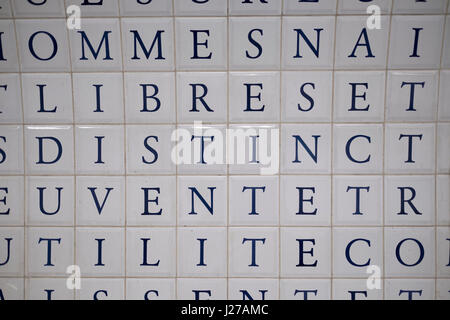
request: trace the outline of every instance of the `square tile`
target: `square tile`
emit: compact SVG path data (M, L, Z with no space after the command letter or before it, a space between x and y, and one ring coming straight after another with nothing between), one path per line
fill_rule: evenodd
M419 226L433 225L435 220L435 180L434 176L386 176L384 185L385 193L385 225L421 225Z
M402 124L387 124L385 130L385 169L387 173L434 173L435 167L435 126L431 124L417 124L412 125Z
M23 20L16 20L16 26L21 66L21 70L25 72L45 72L70 71L70 66L67 30L64 19L43 20L25 19Z
M278 70L280 66L280 40L279 33L281 29L281 19L278 17L266 17L262 18L252 17L233 17L229 19L229 38L234 40L229 44L229 69L234 70Z
M139 73L124 73L125 91L125 114L127 123L174 123L176 120L176 95L171 92L175 92L175 75L170 73L153 73L149 74Z
M24 119L25 123L34 124L73 124L72 88L71 75L67 73L51 74L40 74L30 73L28 74L22 74L23 101L24 115Z
M404 122L413 121L435 121L437 112L438 96L438 71L420 71L418 72L389 72L387 82L386 120L389 121L400 121Z
M193 18L175 18L176 49L178 53L176 57L176 65L178 70L225 70L227 65L227 19L223 18L205 18L201 19Z
M0 106L0 123L3 124L13 123L20 124L23 122L22 99L22 93L20 89L20 81L19 74L0 74L0 94L2 98L2 102Z
M140 71L144 70L153 71L163 70L170 71L174 70L174 43L173 18L153 18L150 20L146 18L129 18L121 20L122 28L122 37L124 61L124 71Z
M72 126L25 126L25 148L27 155L25 169L27 174L74 174L74 135Z
M106 123L104 124L115 123L124 123L123 90L123 76L119 73L110 73L106 74L98 73L89 74L81 73L73 73L74 118L76 123L85 124Z
M332 101L333 97L329 94L332 90L333 77L332 72L326 71L292 71L287 72L282 72L281 96L281 117L283 122L331 122L331 117Z
M124 165L125 157L124 152L124 126L89 126L77 126L75 129L75 148L76 172L79 174L124 174L125 170ZM81 151L87 149L90 151L86 153Z
M334 60L333 58L335 35L335 17L329 16L321 17L283 17L282 33L283 63L282 67L287 70L296 69L332 69ZM310 6L315 5L311 2ZM307 5L305 2L303 5Z
M440 64L440 49L442 46L442 39L444 20L444 16L420 16L419 20L417 16L401 16L399 15L392 18L392 22L389 53L390 51L388 68L397 69L429 69L438 68ZM439 48L437 51L435 48Z
M21 176L2 176L0 179L0 224L3 226L20 226L24 225L24 196L25 192L24 185L24 178Z
M122 16L171 16L173 11L172 6L172 1L161 0L143 1L135 1L119 0L120 10L121 17Z
M0 174L23 174L24 169L23 164L24 155L23 142L23 126L11 125L2 125L0 128Z
M15 25L13 20L5 20L1 19L0 22L0 43L2 44L0 52L0 70L3 72L19 72L19 59L17 53L17 45L15 33ZM3 45L6 43L10 44L7 46Z
M120 26L119 19L102 19L102 28L98 28L98 22L96 19L84 18L82 24L82 29L78 30L71 30L69 33L69 38L71 50L71 54L72 70L78 72L94 70L98 71L122 71L122 51L120 37Z
M388 49L389 27L389 18L386 16L380 16L380 22L383 27L380 29L367 29L367 16L341 16L337 18L336 40L335 61L335 65L336 69L385 69Z

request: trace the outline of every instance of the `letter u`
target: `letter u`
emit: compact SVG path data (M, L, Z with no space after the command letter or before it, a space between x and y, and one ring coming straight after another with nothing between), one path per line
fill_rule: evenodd
M54 215L58 213L60 209L61 203L61 191L64 189L60 187L54 188L56 189L58 193L57 200L57 207L55 211L51 212L47 212L44 208L44 190L48 189L45 187L39 187L37 188L39 191L39 207L41 212L45 215Z
M4 262L0 262L0 266L4 266L5 265L9 262L10 256L10 250L12 238L5 238L5 239L7 243L7 253L6 260Z

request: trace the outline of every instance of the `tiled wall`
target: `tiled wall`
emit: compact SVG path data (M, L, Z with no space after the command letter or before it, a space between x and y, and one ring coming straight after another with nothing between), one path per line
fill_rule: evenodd
M262 299L450 299L450 179L450 21L448 1L380 0L369 1L347 0L139 0L1 0L0 13L0 299ZM236 153L245 157L244 164L211 163L230 152L226 129L256 130ZM174 129L187 136L189 150L194 150L195 164L175 163L181 156ZM265 173L262 155L268 155L274 170ZM201 158L214 146L218 147L209 157Z

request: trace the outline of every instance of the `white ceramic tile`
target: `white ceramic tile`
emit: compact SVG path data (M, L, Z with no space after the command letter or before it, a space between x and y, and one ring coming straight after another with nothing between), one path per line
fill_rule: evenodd
M446 89L450 86L450 71L446 70L442 70L440 74L440 87L439 94L440 92L439 100L438 121L449 121L450 119L450 91Z
M179 123L193 123L197 121L223 123L227 122L228 110L227 72L181 72L177 74L177 114Z
M436 119L438 99L438 81L439 75L437 71L420 71L416 72L389 72L387 82L386 121L399 121L403 122L412 121L433 121Z
M177 275L180 277L211 277L215 278L227 276L227 228L222 227L218 228L178 228L178 243L177 248L178 252L177 263Z
M402 69L408 69L413 68L417 69L438 68L440 64L440 61L444 20L444 16L402 16L393 16L390 40L389 54L389 68Z
M269 177L231 176L229 180L229 225L236 226L252 226L256 225L267 226L273 226L278 225L279 217L279 211L278 190L279 186L278 177Z
M337 18L336 40L335 61L335 67L338 69L383 69L386 65L386 61L388 45L389 27L389 18L386 16L380 16L381 29L367 29L367 16L341 16Z
M342 71L334 73L334 122L384 122L385 71L368 71L363 74L357 71Z
M123 94L123 78L121 73L110 73L106 74L98 73L90 74L78 73L74 73L73 76L74 115L76 123L88 124L89 123L124 123Z
M331 276L331 232L330 228L281 228L281 277L297 277L327 278Z
M335 14L336 12L337 0L321 1L308 1L288 0L284 0L283 7L283 15L291 15L314 14L318 15L323 14Z
M331 218L331 176L301 176L287 175L280 178L280 225L303 226L307 225L312 226L329 226Z
M436 250L437 256L437 277L449 277L450 273L450 257L449 253L450 243L450 228L446 227L440 227L436 229L436 238L437 246Z
M341 124L334 126L333 139L334 139L333 168L335 173L381 173L383 168L383 126L371 124L361 125L345 125Z
M419 225L424 226L429 225L433 225L435 220L435 180L434 176L386 176L384 185L385 193L385 225Z
M121 16L168 16L172 15L172 1L161 0L143 1L135 1L119 0L120 10Z
M27 153L25 170L27 174L74 174L74 157L73 134L73 126L25 126L25 149Z
M119 9L118 0L89 1L79 0L66 0L67 7L74 5L78 6L81 10L81 16L90 17L104 17L117 16L119 13Z
M294 173L298 174L305 173L331 173L331 126L328 124L306 124L301 126L293 125L283 125L281 129L281 139L285 142L281 146L281 173Z
M122 177L84 177L80 176L76 178L76 226L123 226L125 221L125 179Z
M382 288L378 289L369 290L367 287L367 279L333 279L332 284L332 296L333 300L383 300L383 292Z
M23 101L24 113L24 119L25 123L34 124L59 124L63 123L68 124L73 122L72 90L71 75L67 73L42 74L30 73L28 74L22 74Z
M2 101L0 107L0 123L22 123L23 119L22 104L22 97L20 83L20 78L18 74L0 74L0 94Z
M176 46L177 55L176 56L176 65L179 70L225 70L227 65L227 19L223 18L205 18L201 19L193 18L176 18L175 22Z
M280 115L280 74L277 72L258 72L252 73L234 72L229 75L229 89L230 93L229 110L230 115L229 118L230 122L278 122Z
M346 225L357 226L369 225L378 226L382 225L383 221L383 180L381 176L333 176L333 224L342 226Z
M432 279L386 279L385 284L385 299L392 300L433 300L435 296L435 281Z
M98 279L89 278L87 279L82 279L82 288L76 291L75 299L80 300L123 300L125 295L124 288L125 284L123 279L104 279L96 278Z
M73 228L65 227L52 228L46 227L33 228L29 227L26 230L26 276L47 276L51 277L58 276L66 277L66 271L67 267L74 264L74 232Z
M279 246L279 232L278 228L229 228L229 276L234 277L250 277L254 276L267 278L274 277L278 277L279 271L279 263L278 265L279 254L278 250Z
M450 192L450 179L449 175L436 175L437 199L437 225L450 225L450 215L448 214L450 211L450 203L448 195Z
M275 70L279 69L280 63L280 41L281 19L278 17L263 17L259 18L255 17L234 17L229 19L229 38L234 40L229 44L229 66L231 70Z
M330 300L331 296L331 281L326 279L281 279L280 282L280 300Z
M176 142L176 147L172 152L172 163L174 159L178 165L178 174L226 174L227 170L226 159L226 128L222 125L198 125L193 125L178 126L177 131L172 136ZM217 148L217 152L212 152L213 148Z
M437 125L437 169L439 173L443 173L450 174L450 145L446 137L450 137L450 123L442 123Z
M177 298L181 300L227 300L227 283L226 279L205 279L181 278L177 280Z
M159 70L165 70L170 71L174 69L174 43L173 18L153 18L150 20L146 18L129 18L121 20L122 26L122 34L124 62L124 70L129 71L139 71L146 70L150 71Z
M228 2L222 0L194 1L174 0L174 14L178 16L226 16L228 8Z
M3 225L0 229L0 237L1 243L0 248L1 252L0 271L3 276L24 276L24 227L3 227Z
M25 280L25 299L28 300L74 300L75 293L74 290L67 289L66 282L66 278L30 278Z
M178 177L177 191L179 196L177 205L178 219L178 226L225 226L227 223L227 177L187 176Z
M3 226L19 226L24 224L24 181L23 177L19 176L3 176L0 180L1 180L0 187L0 224Z
M24 300L24 279L22 278L0 278L0 291L3 299L6 300Z
M447 15L446 21L445 24L446 27L444 33L445 31L444 44L444 48L442 56L442 67L445 68L450 68L450 20L450 16Z
M16 20L16 26L21 67L21 71L31 72L70 71L70 65L68 44L67 31L65 20L61 19L45 20L30 20Z
M414 13L418 14L437 13L445 13L446 6L448 2L444 0L426 1L417 1L399 0L395 0L393 8L393 14L403 14Z
M126 275L129 277L137 276L156 277L174 277L176 273L176 235L175 228L127 228L126 235ZM164 246L160 245L164 242Z
M124 276L125 272L125 262L123 258L125 254L125 237L123 228L77 228L76 233L76 262L82 271L82 276Z
M10 0L1 0L0 3L0 17L4 18L5 17L11 17L12 15L11 5Z
M332 72L324 71L300 71L298 72L282 72L281 97L281 105L282 111L281 116L283 122L331 122L331 109L333 97L328 93L332 92Z
M176 298L175 283L175 279L138 279L128 278L126 281L126 296L127 300L173 300Z
M409 276L414 277L435 277L435 266L434 268L435 259L434 228L420 227L422 228L409 228L385 228L384 250L386 258L385 261L385 277L405 277Z
M23 127L15 125L2 125L0 128L0 174L23 174L23 159L24 155L23 144Z
M378 6L379 10L375 13L388 14L391 12L392 4L393 0L382 0L366 1L344 0L340 0L338 6L338 13L347 14L364 14L369 13L373 14L375 12L371 10L367 12L369 7L373 5Z
M257 0L259 1L253 0L229 0L229 11L230 15L279 15L281 12L282 0L267 0L263 1Z
M41 1L15 0L17 1L12 1L14 13L14 17L65 17L64 1L55 0Z
M175 82L175 75L170 73L125 73L124 79L125 85L125 110L127 123L164 123L175 122L176 117Z
M278 279L230 279L228 285L228 300L277 300L279 296L279 283Z
M367 268L370 266L377 266L382 272L383 268L383 240L381 228L333 228L333 277L341 278L350 277L367 278Z
M284 17L282 26L283 32L282 36L283 40L282 46L283 50L283 69L332 69L334 58L333 60L335 32L335 17L328 16L322 17Z
M167 177L163 176L157 176L139 177L128 176L127 179L127 226L175 226L176 222L176 199L174 195L176 187L176 178L172 176Z
M450 279L437 279L436 282L436 299L439 300L449 300L450 298L450 293L448 288L450 287Z
M73 226L74 222L74 178L70 176L62 177L27 177L25 186L26 190L26 222L28 226Z
M122 174L125 172L124 165L124 126L77 126L75 129L75 150L76 172L79 174Z
M97 20L87 18L82 20L82 29L78 30L70 30L69 37L71 51L72 71L89 71L94 68L97 71L122 71L122 53L120 39L120 26L119 19L102 19L102 28L99 28Z
M277 125L263 124L252 124L244 125L229 125L228 146L228 152L229 174L250 174L271 175L279 173L279 128Z
M387 173L434 173L435 165L434 156L435 158L435 126L431 124L416 124L412 125L402 124L387 124L385 130L385 169Z
M172 151L175 147L174 143L171 139L175 127L167 125L141 126L143 125L128 125L126 128L126 155L127 173L132 174L171 174L175 173L175 164L172 160Z
M17 46L15 32L15 28L13 20L0 20L0 43L2 44L0 52L0 70L3 72L19 72L19 67L17 51ZM8 43L8 45L5 44Z

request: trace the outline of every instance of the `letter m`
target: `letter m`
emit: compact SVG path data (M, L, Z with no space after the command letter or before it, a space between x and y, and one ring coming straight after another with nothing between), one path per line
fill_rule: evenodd
M140 60L140 59L137 54L137 45L139 44L147 59L149 59L155 45L157 45L157 55L154 60L165 60L162 53L162 43L161 34L166 31L162 30L157 31L152 43L151 44L150 49L147 50L144 43L137 30L130 30L130 31L134 36L134 56L130 59L135 60Z
M86 43L93 56L96 61L98 57L103 46L105 45L105 58L102 59L105 60L113 60L110 55L109 36L109 34L113 31L105 31L99 45L98 46L96 51L92 45L92 44L84 31L79 31L77 32L81 34L81 42L82 56L79 60L87 60L85 47Z

